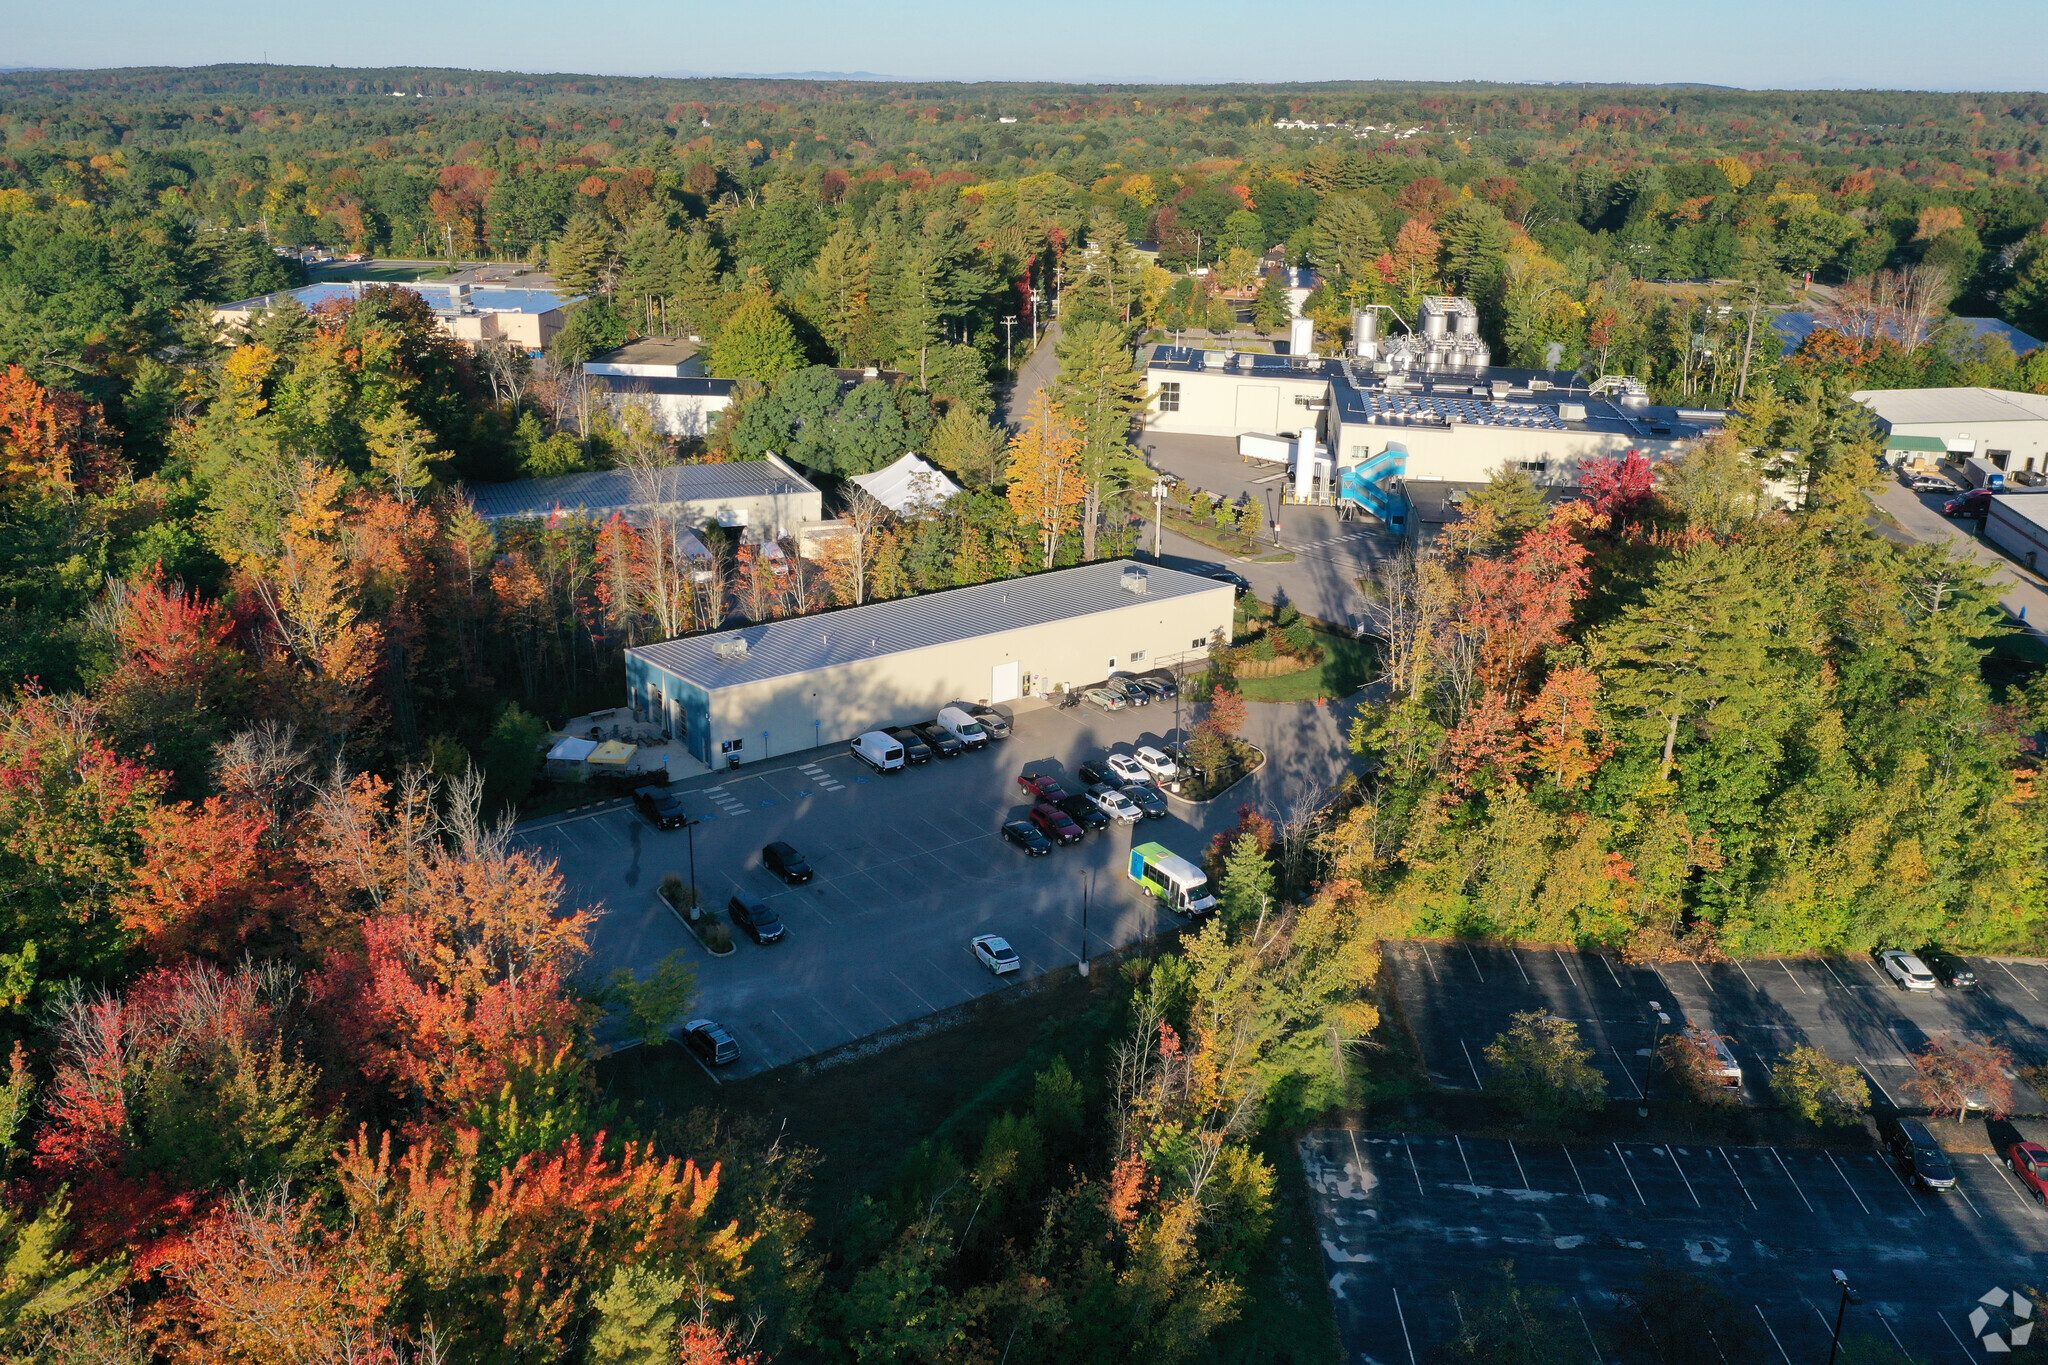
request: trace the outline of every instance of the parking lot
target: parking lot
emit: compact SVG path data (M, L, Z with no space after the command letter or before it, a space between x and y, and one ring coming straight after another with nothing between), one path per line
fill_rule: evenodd
M707 905L719 908L742 886L770 900L789 929L783 941L760 947L736 932L733 954L713 958L657 896L664 872L690 876L690 834L659 830L629 805L519 830L521 842L560 863L569 904L599 907L590 973L601 978L624 966L642 973L678 949L694 962L701 992L692 1014L715 1018L736 1035L744 1055L721 1076L750 1075L908 1022L1075 962L1081 953L1084 901L1090 954L1136 942L1180 924L1123 875L1132 842L1158 842L1199 862L1209 821L1234 819L1235 805L1193 807L1176 801L1169 816L1088 834L1083 843L1032 859L1000 837L999 826L1029 809L1014 779L1025 768L1065 773L1110 748L1162 742L1174 726L1172 702L1109 715L1032 705L1017 707L1014 737L975 752L882 776L840 748L677 787L694 819L696 877ZM811 884L789 887L759 865L762 846L780 838L795 844L816 869ZM1021 971L997 980L973 958L969 940L982 932L1005 935L1022 959Z
M1513 1013L1536 1008L1577 1023L1616 1100L1640 1099L1655 1083L1650 1054L1658 1033L1689 1024L1726 1036L1743 1066L1746 1097L1765 1103L1768 1071L1784 1053L1804 1042L1863 1068L1882 1102L1912 1108L1916 1103L1904 1088L1914 1074L1909 1057L1934 1037L1964 1033L2006 1044L2021 1063L2048 1060L2048 966L2034 959L1969 959L1981 983L1972 989L1909 993L1896 988L1868 958L1770 959L1632 967L1611 954L1415 940L1388 946L1386 961L1432 1082L1448 1089L1485 1089L1485 1046L1508 1027ZM2021 1084L2014 1099L2021 1114L2048 1114L2048 1102Z
M1588 1361L1613 1359L1607 1333L1622 1290L1640 1277L1655 1255L1676 1267L1708 1273L1735 1300L1752 1340L1717 1344L1733 1365L1824 1360L1839 1298L1829 1272L1844 1269L1864 1301L1848 1310L1844 1340L1864 1336L1932 1362L1983 1359L1968 1316L1988 1290L2040 1284L2048 1261L2048 1217L1988 1155L1957 1157L1958 1187L1945 1196L1915 1191L1878 1155L1794 1148L1545 1143L1320 1130L1305 1135L1300 1146L1316 1206L1330 1288L1348 1358L1380 1365L1418 1365L1459 1331L1461 1315L1509 1259L1520 1281L1552 1290Z

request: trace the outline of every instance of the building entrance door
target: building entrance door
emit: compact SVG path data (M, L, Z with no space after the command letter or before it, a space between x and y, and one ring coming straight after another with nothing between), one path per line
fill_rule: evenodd
M1015 700L1021 696L1021 665L1017 660L994 666L991 681L991 702L997 703Z

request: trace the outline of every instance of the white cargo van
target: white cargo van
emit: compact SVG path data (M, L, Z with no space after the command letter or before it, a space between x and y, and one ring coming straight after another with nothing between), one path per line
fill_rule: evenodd
M871 731L858 736L850 745L852 754L880 772L900 771L904 766L904 751L900 743L882 731Z
M937 713L936 722L940 728L953 736L969 749L981 749L988 743L989 737L987 730L968 712L959 706L946 706Z

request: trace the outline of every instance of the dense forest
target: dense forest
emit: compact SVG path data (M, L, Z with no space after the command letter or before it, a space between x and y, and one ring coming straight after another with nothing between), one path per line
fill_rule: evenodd
M1854 387L1978 383L2048 392L2048 353L1977 341L1949 315L1996 315L2048 336L2048 101L2039 96L1376 84L1246 88L890 85L227 67L0 76L0 1025L15 1053L0 1101L0 1355L34 1361L1082 1361L1281 1358L1240 1323L1263 1310L1282 1199L1272 1136L1358 1096L1380 937L1454 933L1617 945L1646 956L1921 943L2039 947L2044 833L2032 781L2048 695L1998 650L1994 593L1952 561L1868 536L1861 508L1878 459ZM1442 537L1359 585L1381 640L1382 689L1354 736L1375 775L1282 829L1254 811L1211 852L1225 910L1212 925L1118 975L1099 1031L884 1171L838 1172L736 1119L611 1102L596 1021L636 1020L654 1042L688 997L675 973L595 984L581 974L591 919L498 823L529 794L546 715L619 700L621 648L647 639L1008 576L1128 550L1139 526L1136 344L1171 330L1251 338L1286 322L1271 252L1317 275L1306 307L1335 338L1357 305L1469 293L1499 357L1642 378L1662 400L1734 409L1729 434L1660 469L1621 460L1562 507L1506 476ZM461 493L475 481L749 457L770 449L801 462L840 500L854 535L784 569L708 531L715 572L681 576L646 527L571 517L490 527ZM403 289L216 329L211 306L301 283L310 246L382 256L521 262L584 298L546 356L459 347ZM709 434L678 445L633 403L596 402L578 362L639 334L698 335L738 399ZM940 510L883 517L840 480L920 450L967 490ZM998 406L1015 361L1050 335L1059 376L1026 412ZM1812 278L1823 326L1785 358L1766 322ZM1204 722L1214 737L1243 723L1221 656ZM1763 498L1765 472L1807 490L1792 512Z

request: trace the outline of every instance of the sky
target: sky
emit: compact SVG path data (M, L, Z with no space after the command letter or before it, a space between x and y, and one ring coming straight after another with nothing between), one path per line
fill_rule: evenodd
M996 4L983 0L892 0L879 6L844 0L608 0L603 5L517 0L356 0L344 7L293 6L237 0L83 0L36 4L15 0L0 33L0 67L98 67L256 62L349 66L423 66L612 74L867 71L898 79L1141 82L1420 80L1691 82L1758 88L1896 88L1950 90L2040 90L2048 85L2048 0L1470 0L1457 4L1363 0L1286 7L1243 0L1057 0Z

